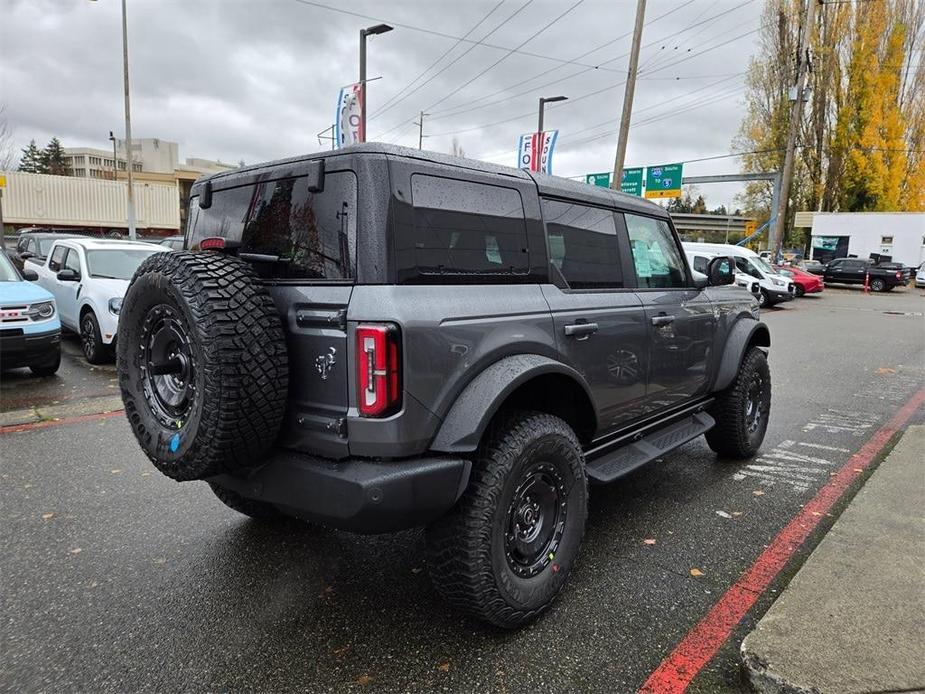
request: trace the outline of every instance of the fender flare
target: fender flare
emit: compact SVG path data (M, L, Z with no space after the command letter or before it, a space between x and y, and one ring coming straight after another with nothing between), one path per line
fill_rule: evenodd
M548 374L558 374L566 376L581 386L590 403L594 402L587 384L576 370L558 361L536 354L520 354L502 358L486 368L467 385L457 398L444 419L430 448L434 452L461 453L475 451L487 426L507 397L519 387L537 376Z
M734 324L728 335L712 390L715 392L723 390L731 384L737 373L748 348L752 345L768 348L770 344L770 334L766 324L756 319L750 317L741 319Z

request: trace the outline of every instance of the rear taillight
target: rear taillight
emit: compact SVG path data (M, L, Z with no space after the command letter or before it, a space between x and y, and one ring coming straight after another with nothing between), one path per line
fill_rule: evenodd
M361 415L369 417L379 417L387 415L399 409L401 405L400 341L398 327L388 324L363 324L356 328L357 377L358 387L358 408Z
M902 279L902 273L901 271L897 271L895 275L896 277L896 279Z
M226 242L225 238L221 237L208 237L201 240L199 246L200 250L216 250L225 248Z

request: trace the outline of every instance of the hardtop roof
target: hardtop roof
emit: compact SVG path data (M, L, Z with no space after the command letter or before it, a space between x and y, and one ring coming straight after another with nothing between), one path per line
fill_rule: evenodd
M668 217L667 212L659 205L632 195L555 176L532 173L512 167L452 155L382 143L364 143L335 150L296 156L243 167L198 178L193 188L198 188L207 181L228 183L239 177L243 178L270 168L283 167L301 162L352 155L381 155L411 159L469 170L506 176L522 180L534 180L540 195L570 198L591 204L637 211L651 216Z

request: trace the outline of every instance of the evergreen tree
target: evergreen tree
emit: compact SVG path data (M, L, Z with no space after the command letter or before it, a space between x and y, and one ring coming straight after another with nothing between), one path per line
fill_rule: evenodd
M18 170L27 173L43 173L42 152L37 148L34 138L27 147L22 149L22 154L20 164Z
M45 173L56 175L70 175L70 169L65 158L64 152L60 142L56 137L53 137L42 152L41 157Z

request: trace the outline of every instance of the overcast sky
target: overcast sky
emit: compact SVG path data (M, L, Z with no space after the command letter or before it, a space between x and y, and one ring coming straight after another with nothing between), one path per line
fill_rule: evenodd
M395 31L368 39L368 77L382 77L369 85L369 138L417 147L417 112L425 109L425 148L448 152L455 136L468 156L514 166L517 137L536 128L537 98L565 94L571 100L547 106L546 128L561 130L553 173L568 176L612 170L636 0L311 0L128 0L133 136L179 141L181 155L252 163L322 149L315 134L331 125L339 88L357 79L358 30L381 21L395 25ZM649 0L626 166L672 163L728 153L742 114L744 72L755 47L762 0ZM124 133L120 0L0 0L0 97L18 146L58 136L65 146L108 147L108 130ZM684 175L738 172L737 158L685 164ZM730 204L739 186L713 184L699 188L710 206Z

